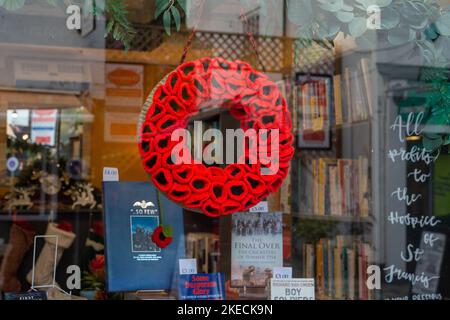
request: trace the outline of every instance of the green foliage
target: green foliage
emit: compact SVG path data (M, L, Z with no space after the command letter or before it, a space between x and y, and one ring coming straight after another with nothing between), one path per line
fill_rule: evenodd
M171 34L172 21L174 23L177 31L181 29L181 11L186 13L186 0L156 0L155 18L159 18L162 14L163 20L163 25L165 30L168 35L172 35Z
M123 43L126 50L130 49L131 42L135 35L135 31L128 19L128 6L125 0L102 0L98 1L96 13L97 14L101 13L107 17L108 21L106 28L105 38L108 34L112 34L113 38Z

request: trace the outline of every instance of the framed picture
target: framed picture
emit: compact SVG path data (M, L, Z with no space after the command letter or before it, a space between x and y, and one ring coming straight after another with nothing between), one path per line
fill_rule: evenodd
M332 94L333 90L332 85L332 77L328 75L317 75L297 73L295 80L295 89L294 106L297 112L296 123L298 138L298 147L304 149L329 149L331 146L331 125L332 107L333 99Z

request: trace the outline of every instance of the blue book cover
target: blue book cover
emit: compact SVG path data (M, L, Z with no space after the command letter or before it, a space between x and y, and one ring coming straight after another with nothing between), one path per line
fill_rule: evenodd
M210 273L208 274L193 274L179 275L178 288L178 295L180 300L225 300L225 294L224 277L223 273Z
M163 210L164 224L172 226L173 230L173 242L163 249L155 245L151 239L152 232L160 223L158 199L155 186L148 182L103 182L103 201L105 228L105 251L107 282L107 288L109 292L148 290L170 290L176 278L178 263L178 259L183 258L185 253L184 246L184 235L183 212L182 208L168 199L160 193L160 204Z

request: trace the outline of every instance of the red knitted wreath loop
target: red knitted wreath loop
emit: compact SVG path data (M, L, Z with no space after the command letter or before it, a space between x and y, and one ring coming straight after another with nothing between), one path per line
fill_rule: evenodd
M289 112L284 98L276 85L263 74L252 69L250 65L241 61L232 62L219 58L204 58L199 60L184 63L171 73L153 90L144 106L139 125L139 149L143 165L155 185L171 199L187 208L200 210L207 215L214 217L239 211L243 211L255 205L280 187L287 174L290 161L294 154L292 128ZM224 168L212 167L194 163L176 164L172 162L171 153L174 147L178 142L171 139L172 132L179 128L186 128L189 118L203 108L217 105L227 107L231 115L239 121L243 130L251 129L267 129L269 133L266 137L258 136L258 146L271 146L271 130L279 129L279 143L274 148L279 154L277 172L270 171L261 152L246 148L240 162L228 165Z

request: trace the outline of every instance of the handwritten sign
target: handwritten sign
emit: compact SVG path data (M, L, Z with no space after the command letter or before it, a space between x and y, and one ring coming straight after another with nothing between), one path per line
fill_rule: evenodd
M391 198L391 208L388 208L387 220L392 226L396 225L411 229L431 228L436 226L442 221L434 216L416 214L410 211L416 207L420 208L425 196L419 191L426 190L432 176L429 166L436 162L440 154L439 150L435 151L429 150L419 143L406 147L410 137L420 137L425 129L422 122L425 117L424 111L397 115L390 128L395 134L398 146L390 148L387 153L388 162L394 165L404 163L407 169L406 178L403 185L393 187L393 189L388 191ZM408 281L412 287L412 299L421 299L425 297L418 297L417 293L436 294L440 273L441 262L445 244L445 235L427 231L423 231L420 243L405 243L399 248L400 264L388 264L384 269L384 281L389 284L398 281ZM407 267L409 263L413 263L416 267L414 271ZM400 212L401 208L405 208L405 212ZM408 295L402 298L409 299ZM425 187L420 188L421 184Z
M310 278L303 278L281 279L277 279L271 278L271 300L314 300L315 296L314 279Z

